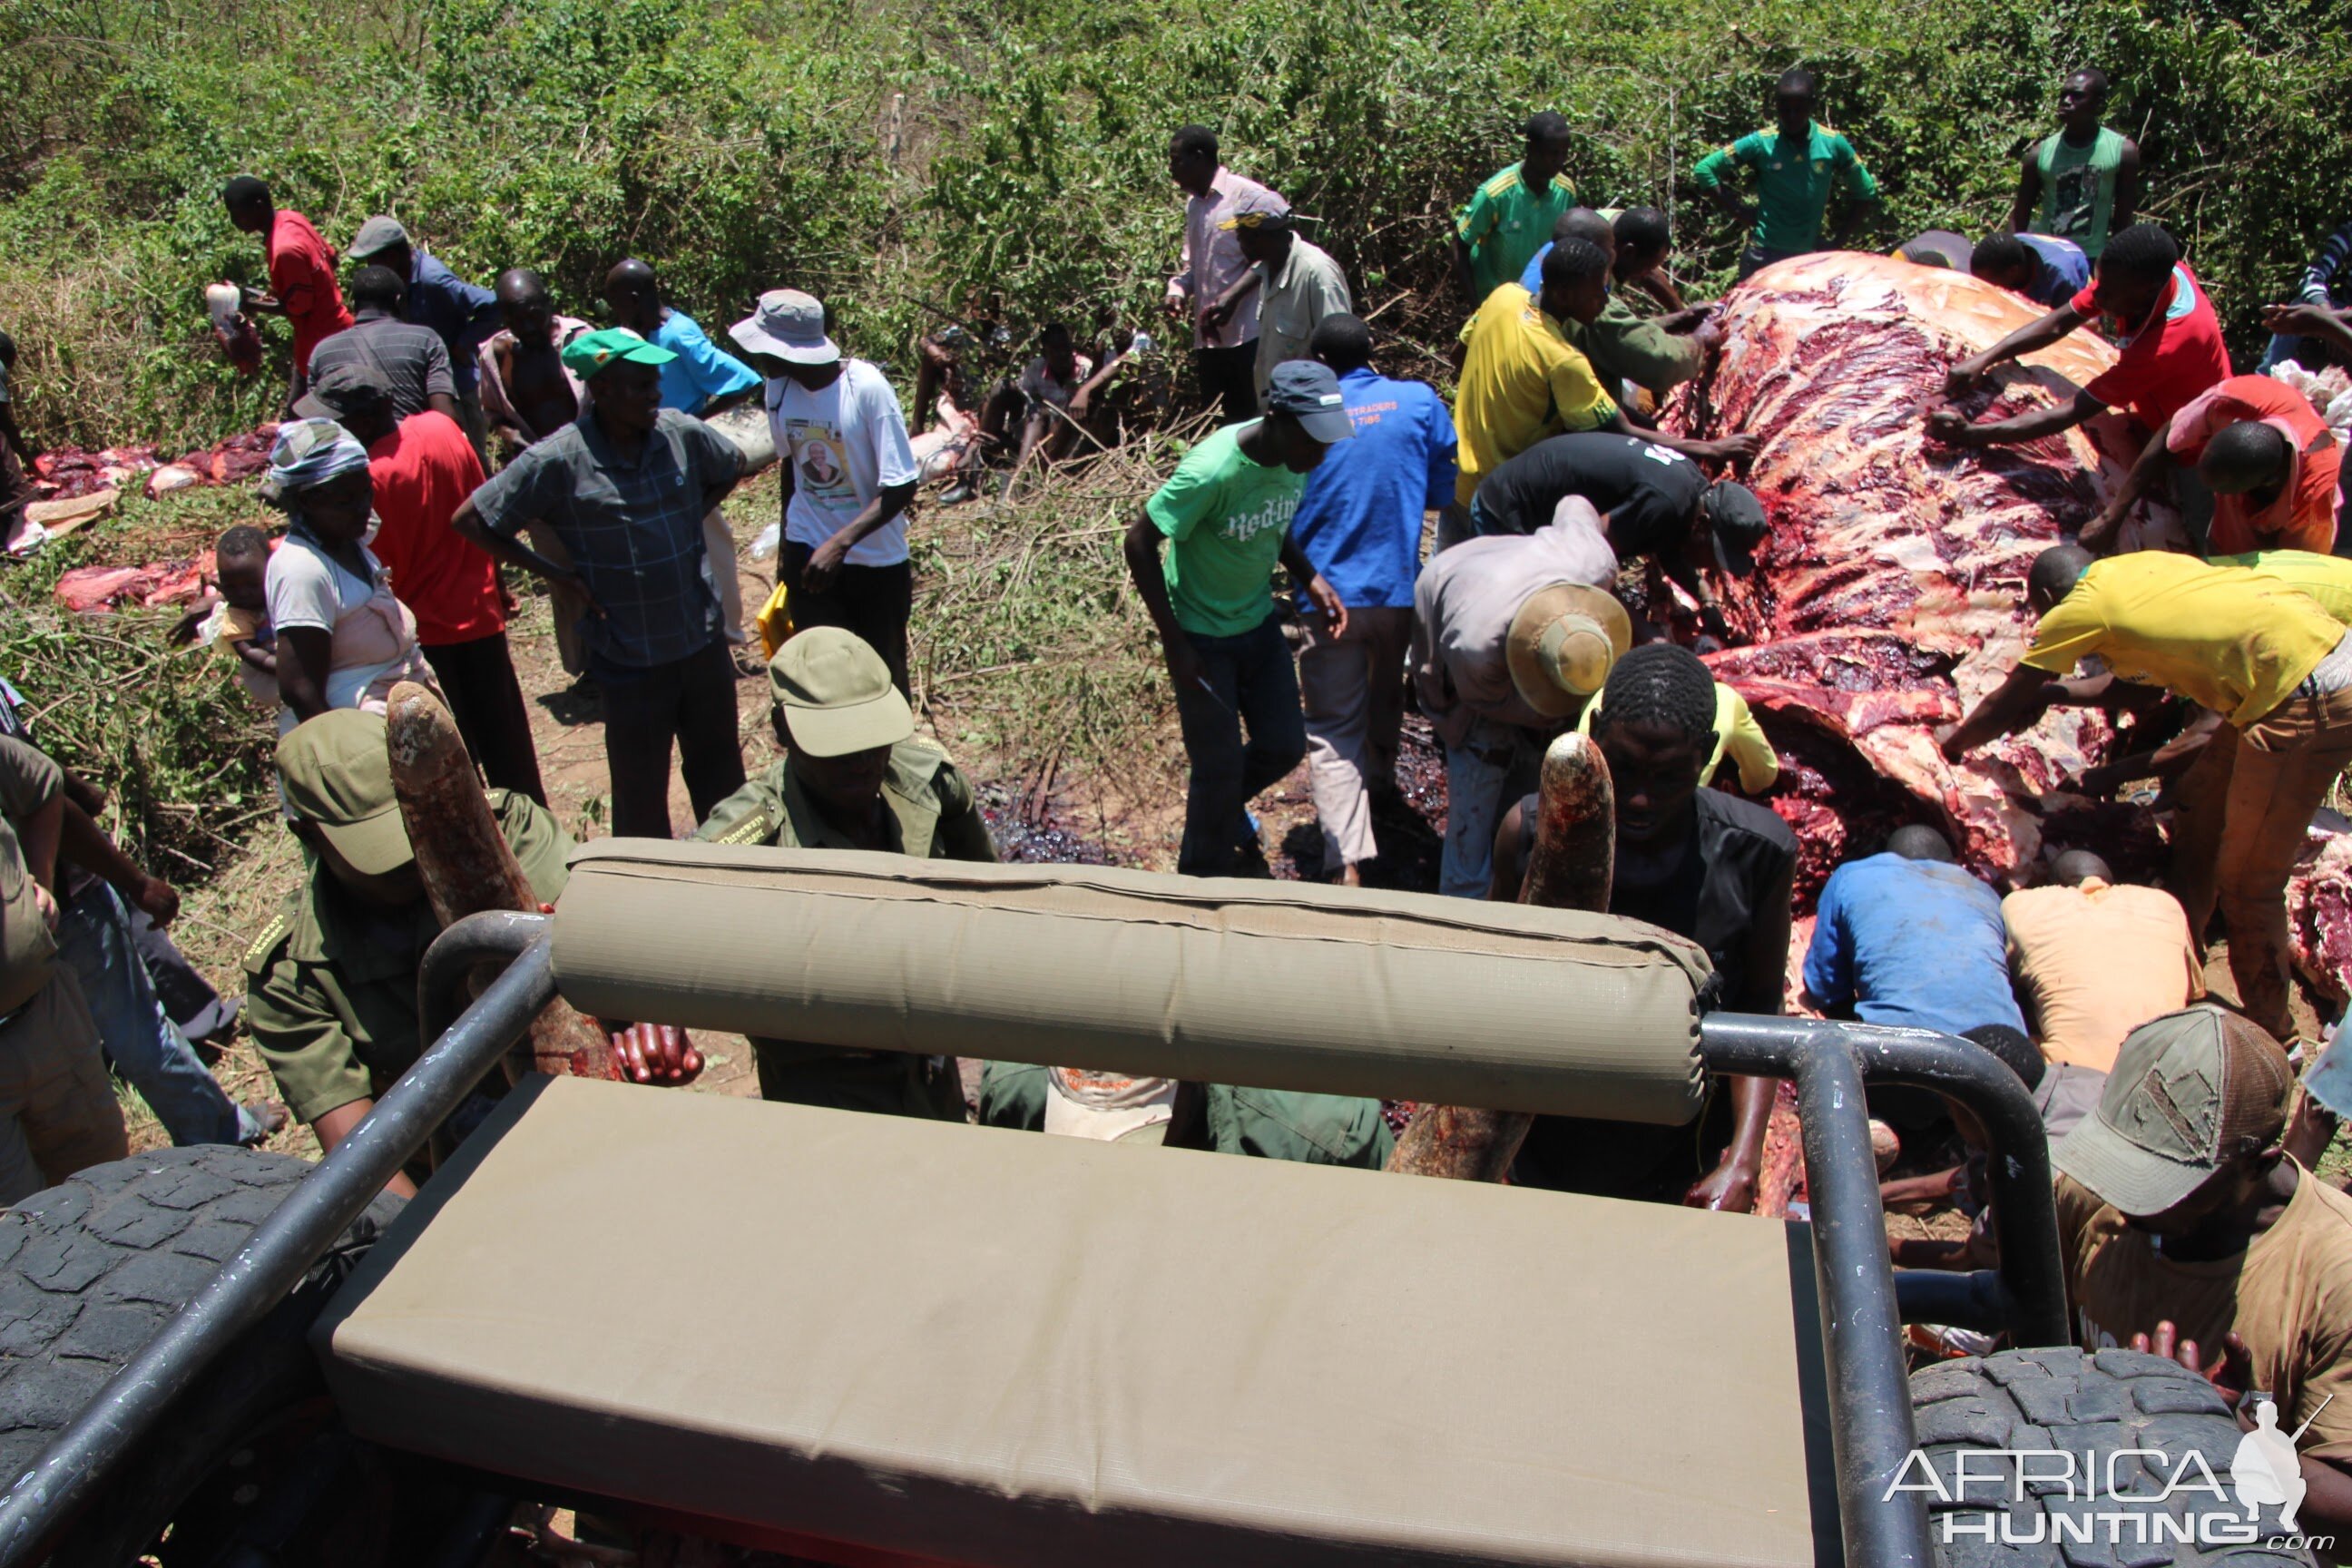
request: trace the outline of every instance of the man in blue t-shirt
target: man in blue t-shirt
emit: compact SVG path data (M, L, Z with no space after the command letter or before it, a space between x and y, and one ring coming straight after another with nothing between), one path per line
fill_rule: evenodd
M1454 497L1456 437L1443 399L1425 383L1385 379L1371 369L1372 340L1369 327L1354 314L1339 314L1318 322L1310 338L1311 353L1337 375L1356 438L1335 446L1308 478L1293 522L1293 539L1349 608L1344 628L1335 636L1322 616L1306 614L1298 674L1307 737L1310 791L1324 837L1324 875L1345 885L1361 885L1361 864L1376 856L1371 794L1392 790L1402 713L1403 676L1425 512L1446 507Z
M1801 973L1811 1000L1832 1015L1848 1012L1862 1022L1931 1029L1955 1036L1994 1023L2023 1031L2026 1026L2011 988L2000 894L1958 866L1948 841L1934 828L1912 826L1892 834L1884 852L1840 865L1824 887L1818 901L1816 926Z
M2031 233L2000 233L1989 237L1972 249L1969 266L1974 277L2023 297L2048 310L2066 303L2089 284L2092 266L2084 251L2070 238Z
M763 386L763 378L747 363L716 346L692 318L665 303L654 268L639 258L625 258L609 270L603 293L616 325L627 328L675 357L661 366L661 405L705 420L748 400ZM719 601L727 642L740 649L749 645L734 541L723 514L715 510L704 522L708 577ZM766 665L747 651L734 656L739 674L763 674Z

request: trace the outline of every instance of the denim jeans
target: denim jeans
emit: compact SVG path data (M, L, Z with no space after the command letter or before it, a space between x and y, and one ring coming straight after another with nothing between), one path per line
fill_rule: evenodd
M1524 729L1481 717L1474 720L1462 745L1446 745L1447 821L1441 862L1439 892L1448 897L1486 899L1492 876L1494 839L1502 817L1538 780L1542 752L1538 737Z
M114 888L95 879L68 903L59 931L60 958L74 970L107 1056L160 1120L175 1144L236 1143L259 1135L260 1131L227 1096L161 1005L145 966L133 948L128 910Z
M1234 870L1239 846L1249 831L1245 812L1248 801L1292 771L1306 754L1307 740L1297 678L1276 616L1271 614L1255 629L1227 637L1185 634L1204 665L1209 689L1177 688L1176 697L1182 736L1190 764L1185 823L1177 868L1181 875L1222 876Z

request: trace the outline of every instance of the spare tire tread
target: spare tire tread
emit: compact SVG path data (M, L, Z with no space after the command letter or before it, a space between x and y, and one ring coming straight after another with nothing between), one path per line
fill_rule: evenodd
M1957 1454L1973 1448L2100 1450L2142 1448L2161 1450L2177 1466L2193 1448L2225 1486L2241 1433L2226 1398L2205 1379L2172 1361L2141 1352L2034 1349L1938 1363L1914 1373L1915 1414L1921 1451L1931 1468L1949 1485ZM2051 1540L2027 1544L1964 1537L1947 1543L1940 1521L2007 1513L2018 1533L2035 1533L2034 1517L2113 1507L2110 1502L2068 1502L2061 1482L2029 1477L2023 1500L2012 1500L2009 1481L1980 1481L1948 1503L1928 1497L1931 1544L1941 1568L2194 1568L2316 1563L2309 1550L2266 1544L2276 1532L2277 1510L2266 1510L2263 1542L2206 1547L2196 1543ZM2136 1489L2151 1485L2145 1459L2117 1470ZM2013 1480L2014 1465L2005 1462L2000 1470ZM1979 1459L1970 1475L1989 1473Z
M49 1441L219 1268L315 1165L298 1157L220 1144L161 1150L91 1168L0 1215L0 1486L29 1468ZM346 1237L339 1252L371 1242L398 1205L380 1199Z

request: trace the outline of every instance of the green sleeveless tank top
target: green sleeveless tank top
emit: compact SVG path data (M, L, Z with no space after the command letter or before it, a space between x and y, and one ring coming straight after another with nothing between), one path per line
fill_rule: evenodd
M2041 179L2041 220L2038 231L2074 240L2095 265L2108 236L2117 175L2126 140L2116 132L2102 126L2087 148L2067 144L2062 132L2049 137L2037 149L2037 166Z

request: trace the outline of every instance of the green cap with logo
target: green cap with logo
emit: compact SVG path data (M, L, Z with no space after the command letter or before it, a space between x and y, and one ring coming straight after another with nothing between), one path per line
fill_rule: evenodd
M2265 1029L2215 1005L2200 1005L2150 1021L2135 1029L2122 1044L2095 1110L2052 1151L2053 1163L2126 1216L2151 1217L2179 1204L2231 1160L2272 1147L2284 1129L2294 1078L2284 1050Z
M276 756L287 803L297 818L312 826L353 868L366 876L383 875L408 864L415 857L395 796L389 763L386 721L380 714L348 709L331 710L302 722L278 741Z
M781 647L768 666L772 693L783 716L792 748L813 757L833 757L890 746L911 737L915 729L910 707L893 683L885 661L867 643L845 628L820 626L799 632Z
M657 346L629 329L614 327L580 333L562 346L558 356L562 365L585 382L613 364L625 362L658 367L677 358L672 351Z

